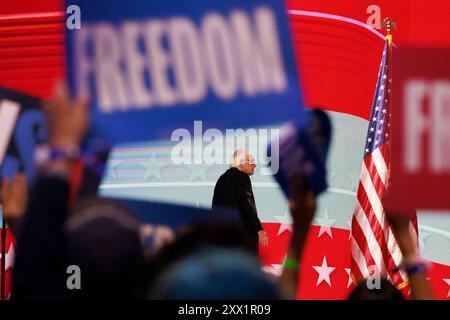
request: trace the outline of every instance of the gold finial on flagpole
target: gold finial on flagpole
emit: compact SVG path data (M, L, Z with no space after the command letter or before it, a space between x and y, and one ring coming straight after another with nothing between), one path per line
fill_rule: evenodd
M382 25L382 29L386 29L387 33L386 38L389 42L390 45L392 40L391 30L392 28L397 29L397 24L395 20L388 17L387 17L383 19Z

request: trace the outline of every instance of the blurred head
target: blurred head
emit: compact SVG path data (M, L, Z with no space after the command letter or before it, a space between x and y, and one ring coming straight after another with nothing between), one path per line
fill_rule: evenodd
M149 260L149 279L152 283L158 276L158 275L166 270L173 264L187 257L200 251L207 246L212 246L220 248L239 249L254 255L252 242L242 224L227 220L221 219L216 219L212 220L207 220L188 227L178 230L176 240L166 244L153 256Z
M92 298L137 298L142 297L145 289L143 278L143 253L140 240L139 229L139 222L133 213L115 201L104 199L94 199L84 202L76 208L66 224L67 238L67 253L69 262L80 267L81 271L81 284L82 290L76 290L81 297Z
M380 286L377 290L377 288L370 289L367 284L366 280L361 281L355 289L353 290L347 300L405 300L402 294L391 282L384 278L382 278L380 282Z
M310 109L310 114L311 116L309 124L307 128L308 135L311 141L311 143L316 153L321 160L325 162L328 152L331 140L332 128L330 119L326 112L318 108Z
M154 299L183 300L211 299L215 300L248 299L279 299L280 297L276 284L265 275L257 258L253 255L238 249L229 249L214 247L208 247L175 263L161 274L150 291L149 298Z
M230 168L234 167L239 169L240 171L244 172L249 175L253 175L256 165L253 157L252 154L248 151L241 149L239 149L234 152L230 162Z

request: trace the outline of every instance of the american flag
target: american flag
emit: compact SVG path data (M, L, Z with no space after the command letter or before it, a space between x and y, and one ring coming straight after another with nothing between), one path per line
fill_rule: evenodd
M361 174L357 192L357 204L352 218L351 263L351 272L356 282L371 275L380 274L388 278L400 289L404 288L407 283L406 273L393 271L401 263L402 255L385 215L382 202L383 196L388 183L390 164L390 134L391 112L391 46L390 39L387 39L384 49L379 71L377 84L372 106L365 145ZM417 236L417 220L415 216L412 223L413 227Z

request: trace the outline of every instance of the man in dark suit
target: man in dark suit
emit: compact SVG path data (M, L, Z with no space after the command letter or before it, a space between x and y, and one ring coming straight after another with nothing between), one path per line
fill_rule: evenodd
M268 237L266 231L264 230L258 217L250 177L254 172L256 165L252 156L249 152L240 149L235 151L231 160L230 167L226 172L221 175L215 186L212 207L221 207L234 208L239 211L245 227L254 245L255 250L258 251L258 243L266 247L268 243Z

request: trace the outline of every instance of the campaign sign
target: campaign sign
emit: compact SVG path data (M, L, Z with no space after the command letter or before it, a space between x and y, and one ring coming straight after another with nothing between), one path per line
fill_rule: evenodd
M143 241L144 247L147 252L151 252L157 249L162 243L173 240L177 232L182 228L191 227L199 223L219 221L218 222L226 221L231 223L242 224L241 218L236 210L215 208L210 210L186 206L174 205L168 205L160 203L145 201L120 198L113 201L119 200L122 205L135 214L140 221L141 225L141 236Z
M327 114L323 111L319 109L308 109L308 120L304 126L298 125L294 123L290 123L282 127L281 131L279 144L280 150L280 169L277 167L273 174L287 197L291 196L291 181L299 174L304 174L307 180L307 187L317 195L325 191L328 186L326 178L326 164L329 146L331 141L332 133L331 123Z
M393 97L392 124L392 165L389 197L386 204L392 212L402 212L410 209L450 209L450 203L450 58L450 49L420 48L404 48L394 51Z
M34 150L37 145L47 140L47 136L44 116L41 110L41 100L37 98L4 88L0 88L0 128L1 132L0 137L0 179L4 177L12 177L18 172L24 172L29 180L32 178L34 170Z
M23 172L30 183L35 175L35 150L38 145L46 143L48 139L47 134L45 117L41 108L42 100L19 92L0 87L0 181L4 178L12 178L19 172ZM89 139L89 141L84 142L82 146L82 164L78 172L80 180L77 186L78 190L78 197L83 197L89 195L95 194L102 177L108 157L110 149L110 145L99 139Z
M113 143L170 138L171 132L178 128L192 128L194 120L202 120L205 128L242 128L271 124L279 124L302 117L303 103L301 97L291 37L283 1L261 0L223 0L207 1L185 0L158 1L136 0L126 2L106 0L75 0L66 3L80 7L81 28L67 31L68 76L71 89L75 96L89 96L92 103L91 111L93 135L107 138Z

